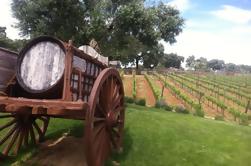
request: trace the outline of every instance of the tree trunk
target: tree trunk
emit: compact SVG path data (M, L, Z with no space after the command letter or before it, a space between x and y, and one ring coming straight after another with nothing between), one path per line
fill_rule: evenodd
M247 115L250 105L250 100L248 100L248 101L245 112Z

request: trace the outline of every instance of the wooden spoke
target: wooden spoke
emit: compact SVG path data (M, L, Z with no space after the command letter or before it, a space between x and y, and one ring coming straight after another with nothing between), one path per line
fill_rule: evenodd
M28 146L29 138L29 131L27 127L25 127L24 130L24 146L27 147Z
M7 141L10 136L14 133L17 128L17 125L15 125L7 134L0 142L0 146L1 145Z
M94 138L98 137L100 133L103 133L101 132L105 129L105 125L104 124L100 124L96 126L95 125L94 134Z
M118 85L116 85L114 92L112 96L113 96L113 101L118 97L119 93L120 86Z
M125 108L122 106L117 107L114 111L114 113L118 114L117 115Z
M95 118L94 123L104 122L106 119L104 118Z
M15 129L15 132L11 139L10 143L7 145L3 151L3 155L7 156L12 147L17 139L18 135L20 131L19 127L16 131Z
M110 127L109 132L109 134L111 141L112 144L115 149L119 148L118 147L118 145L113 135L112 129Z
M31 126L29 130L30 130L31 142L34 144L36 144L36 139L33 127Z
M120 94L119 97L116 98L113 102L113 110L118 106L120 105L122 97Z
M124 100L123 102L124 92L123 85L117 70L111 68L107 68L102 71L97 78L93 86L88 102L90 109L86 114L85 139L85 143L86 157L88 165L93 166L104 166L105 161L108 157L112 150L112 148L119 149L121 145L122 139L122 135L124 124ZM115 126L118 129L114 129Z
M114 133L116 137L120 137L119 131L116 131L113 127L112 129L112 133Z
M7 118L14 117L14 115L0 115L0 118Z
M49 120L49 118L43 117L39 117L37 118L41 120L45 123L47 123Z
M0 127L0 131L14 124L14 122L15 124L17 120L15 119L13 119L13 120L9 122L3 126Z
M36 122L34 120L33 125L38 133L39 135L39 139L37 140L40 140L43 136L43 132L42 131Z
M12 115L13 119L12 119L8 122L2 126L0 126L0 131L1 131L7 128L11 128L10 129L6 135L0 140L0 146L4 146L4 150L2 152L4 156L7 156L10 152L11 154L12 151L15 156L19 151L20 149L23 144L26 148L29 144L29 139L32 143L36 144L36 136L34 131L34 127L36 131L37 131L40 141L43 137L46 131L49 122L49 118L30 115L20 114L15 114L15 116ZM41 127L40 128L36 120L42 120ZM10 118L8 117L6 116L6 118Z
M104 117L106 117L106 111L101 107L99 103L98 103L96 107L96 108L100 114L101 113L103 116Z
M14 154L17 155L21 147L24 137L24 131L23 133L21 128L20 131L21 129L18 141L16 147L14 151Z

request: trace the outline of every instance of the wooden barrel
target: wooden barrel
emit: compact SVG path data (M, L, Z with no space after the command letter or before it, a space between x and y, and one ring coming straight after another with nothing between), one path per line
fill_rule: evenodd
M33 94L48 94L57 91L62 91L57 88L62 88L62 82L64 73L65 63L65 59L66 51L63 43L59 40L52 37L46 36L42 36L37 38L36 38L27 44L21 51L18 58L17 65L17 73L16 77L20 86L26 92Z
M7 84L13 76L15 74L15 70L17 58L17 53L0 47L0 91L5 91Z

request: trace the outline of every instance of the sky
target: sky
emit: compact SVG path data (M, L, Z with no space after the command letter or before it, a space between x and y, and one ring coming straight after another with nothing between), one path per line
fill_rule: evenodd
M164 4L173 6L181 11L181 15L185 20L183 31L177 38L177 43L170 45L168 43L162 42L165 48L165 53L176 53L181 56L187 57L193 55L197 58L204 57L209 60L214 59L221 59L228 63L242 64L251 65L251 0L161 0ZM7 34L9 38L14 39L20 38L18 30L12 26L18 21L12 17L10 6L11 0L0 0L0 26L7 26ZM160 0L147 0L147 3L158 4Z

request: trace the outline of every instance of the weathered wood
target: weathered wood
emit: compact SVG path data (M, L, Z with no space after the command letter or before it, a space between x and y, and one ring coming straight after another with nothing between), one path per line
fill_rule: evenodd
M64 67L65 55L64 50L56 43L50 42L52 41L42 41L32 46L25 54L22 61L20 66L21 70L21 77L25 85L29 88L33 90L42 90L47 89L54 85L62 76L64 71Z
M2 108L2 112L8 112L13 113L15 112L20 113L24 113L38 115L42 115L65 116L69 116L73 115L73 117L80 116L81 119L84 119L85 112L89 109L89 107L88 103L80 101L76 102L57 100L43 100L31 99L19 98L1 97L0 95L0 104Z
M15 68L17 59L17 53L0 47L0 91L5 91L5 89L9 80L11 79L15 72Z

